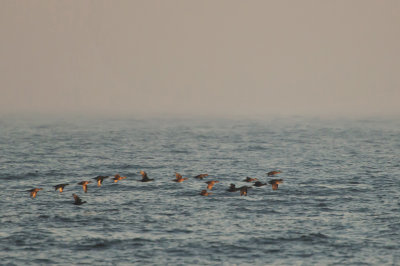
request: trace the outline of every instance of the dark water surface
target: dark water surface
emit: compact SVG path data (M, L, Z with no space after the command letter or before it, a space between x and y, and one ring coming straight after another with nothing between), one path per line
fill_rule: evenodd
M122 119L20 119L0 118L0 264L61 264L65 265L78 264L111 265L116 264L168 264L172 265L195 264L285 265L302 264L306 265L349 264L400 265L400 120L315 120L299 118L260 120L190 120L154 119L144 120ZM283 183L277 191L272 191L271 186L251 189L247 197L225 191L231 182L239 186L247 184L241 181L248 176L264 181L270 180L265 173L277 169L282 170ZM108 178L99 189L95 184L90 184L86 195L76 183L100 175L114 175L118 173L128 178L115 184ZM213 196L203 197L198 193L206 187L205 181L213 179L221 181L212 188ZM156 180L151 183L136 182L140 179L140 169ZM76 193L88 202L80 206L73 205L72 193ZM172 182L175 171L190 179L182 183ZM55 192L53 186L60 183L70 183L62 194ZM32 200L27 190L35 187L45 188ZM209 173L209 177L202 181L191 178L199 173Z

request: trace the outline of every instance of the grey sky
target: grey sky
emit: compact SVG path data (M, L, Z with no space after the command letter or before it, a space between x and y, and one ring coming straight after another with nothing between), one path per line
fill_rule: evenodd
M0 114L28 112L148 115L170 114L175 115L268 115L275 114L350 115L400 115L400 0L281 1L113 1L26 1L0 0Z

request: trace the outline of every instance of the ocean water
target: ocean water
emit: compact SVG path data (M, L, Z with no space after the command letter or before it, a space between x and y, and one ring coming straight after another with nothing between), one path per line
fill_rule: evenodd
M316 119L296 117L251 120L239 119L92 119L19 118L1 117L0 125L0 257L2 265L45 264L73 265L78 264L109 265L147 264L158 265L271 265L400 265L400 119ZM247 197L226 191L230 183L240 186L249 184L241 181L249 176L265 182L271 179L265 173L278 169L283 172L279 175L284 181L275 192L268 186L250 189ZM128 178L117 183L107 178L101 187L89 183L87 194L77 183L101 175L114 175L118 173ZM207 180L219 180L207 198L199 195ZM87 203L80 206L73 205L72 193L76 193ZM144 183L139 182L141 169L155 182ZM172 182L176 171L189 179L181 183ZM69 183L62 194L54 190L53 186L60 183ZM36 187L43 188L33 200L27 190ZM203 181L192 178L201 173L210 174Z

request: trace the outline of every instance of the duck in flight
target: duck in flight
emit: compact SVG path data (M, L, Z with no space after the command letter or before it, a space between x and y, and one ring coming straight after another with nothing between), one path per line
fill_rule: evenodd
M76 184L81 185L82 185L84 192L87 193L87 185L90 183L92 183L92 181L83 181Z
M220 181L212 180L210 181L204 182L208 184L207 189L211 190L216 183L220 183L218 182Z
M253 182L259 180L256 178L246 177L247 178L242 181L246 182Z
M254 184L255 187L260 187L266 185L266 183L263 183L259 181L256 181Z
M141 176L142 174L142 179L138 181L142 182L146 182L153 181L155 180L153 179L148 178L147 173L144 171L140 171Z
M59 184L55 186L54 187L57 192L58 189L60 193L62 193L64 189L65 185L66 186L70 184Z
M99 187L101 186L103 181L105 181L103 180L107 178L110 176L98 176L92 179L95 179L97 182L97 186Z
M30 196L31 198L35 198L38 192L39 191L44 189L42 188L34 188L27 191L30 192Z
M72 204L77 205L81 205L85 203L86 203L86 201L82 201L79 196L75 195L77 194L72 194L74 198L74 203Z
M118 174L116 174L113 179L116 184L118 181L128 178L125 176L121 176Z
M275 171L271 171L266 174L269 176L274 176L281 173L281 171L279 170Z
M201 180L209 175L207 174L200 174L196 176L193 178L200 179L201 179Z
M275 190L279 189L278 188L278 184L279 184L283 183L283 179L273 179L267 182L272 185L272 189Z
M187 178L183 178L182 175L178 174L180 173L175 173L176 179L172 180L175 182L184 182L182 181L189 179Z

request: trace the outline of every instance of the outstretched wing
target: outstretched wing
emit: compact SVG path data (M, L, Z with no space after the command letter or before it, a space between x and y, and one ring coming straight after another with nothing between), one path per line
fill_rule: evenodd
M176 179L182 179L182 175L178 173L175 173Z
M80 197L75 194L73 194L74 199L75 203L80 203L81 201Z

